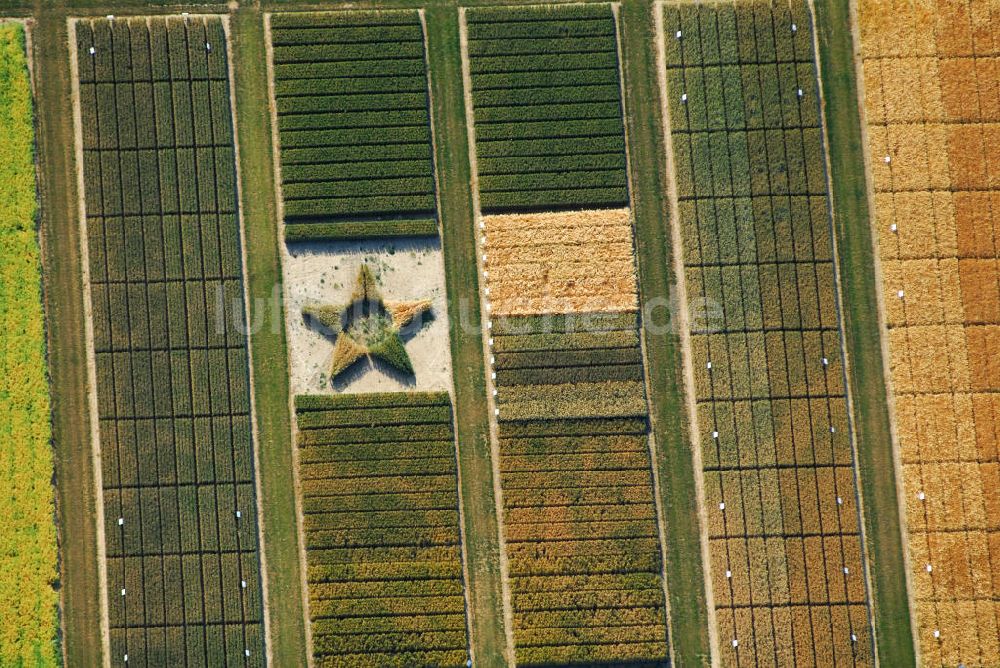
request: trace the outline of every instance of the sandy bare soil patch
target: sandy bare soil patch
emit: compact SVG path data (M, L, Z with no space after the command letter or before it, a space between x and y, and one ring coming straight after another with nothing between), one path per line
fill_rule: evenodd
M451 382L447 305L441 250L439 240L414 240L376 242L317 242L288 244L284 252L285 291L291 388L292 394L416 390L450 390ZM405 376L377 361L361 360L331 383L328 372L335 340L307 325L301 310L307 304L341 305L349 300L360 266L366 262L372 269L386 301L411 301L427 299L433 301L429 314L403 331L402 336L415 371L414 376Z

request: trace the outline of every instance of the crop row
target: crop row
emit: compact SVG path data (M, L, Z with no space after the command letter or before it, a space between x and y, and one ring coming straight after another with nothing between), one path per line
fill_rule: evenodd
M619 207L628 202L619 71L616 20L608 4L582 10L576 7L480 8L466 10L467 52L470 70L481 208L485 211L508 211Z
M96 279L91 288L104 505L111 657L163 665L178 657L199 665L262 665L264 658L246 340L237 332L244 317L241 260L225 38L220 18L76 21L81 79L100 82L80 87L89 274Z
M996 308L996 234L1000 189L995 168L997 157L996 33L987 2L930 2L919 8L902 5L888 13L882 1L859 2L860 44L864 68L865 111L874 191L872 229L880 256L891 379L901 471L900 494L905 513L915 631L922 661L928 666L1000 664L997 596L1000 591L1000 525L998 521L997 391L1000 387L996 364L1000 315Z
M704 132L675 135L677 188L688 198L701 197L799 196L824 195L826 191L825 171L814 167L823 164L823 147L819 127L784 129Z
M300 452L299 476L301 480L314 658L320 665L410 665L418 656L437 665L462 665L467 658L465 604L460 545L456 456L450 398L446 393L380 393L374 394L297 396L295 400Z
M228 82L225 30L221 21L212 19L171 17L163 19L118 19L111 21L77 21L76 28L79 80L80 84L99 83L115 83L164 82L170 90L169 82L218 81Z
M497 317L491 327L498 409L500 483L503 489L505 538L512 595L514 634L517 659L524 663L634 661L641 665L662 663L667 650L659 536L648 441L648 411L645 400L637 313L553 314ZM629 621L609 623L611 616Z
M763 2L737 2L713 6L705 6L682 3L670 3L663 9L667 68L691 66L745 63L750 65L778 62L802 62L810 65L814 62L812 17L807 6L801 3L773 7Z
M436 208L424 35L418 11L363 12L359 11L289 16L278 14L271 18L274 84L281 152L282 188L287 240L350 239L438 234L434 219Z
M234 180L231 168L234 158L232 146L203 145L196 147L118 151L114 149L84 152L84 168L95 177L85 185L88 216L121 217L119 216L198 214L219 213L233 215L236 209ZM107 131L114 132L114 125ZM224 97L219 104L227 102Z
M103 218L94 214L88 217L88 249L92 283L120 283L126 281L136 284L158 284L164 288L164 282L181 281L186 278L236 280L241 274L241 258L239 254L238 231L235 214L140 216Z
M0 665L57 664L60 651L57 639L59 628L59 593L52 583L57 580L58 556L53 501L53 451L50 424L50 399L47 371L40 252L36 231L37 214L32 93L26 50L26 32L21 22L0 23L0 154L0 200L4 205L0 221L0 288L4 326L0 386L4 407L0 415L0 459L7 463L0 472L0 486L7 490L0 526L5 546L4 568L0 576L0 603L5 611L0 623Z
M670 100L679 215L688 297L704 306L703 319L691 321L689 331L710 550L718 626L725 664L746 665L777 662L795 655L798 637L809 634L816 646L852 648L847 665L867 665L872 661L867 624L841 614L842 626L831 626L834 606L868 604L855 498L857 494L845 390L822 131L808 5L797 1L790 10L763 4L665 7L665 26L670 72L665 93ZM784 615L794 626L780 634L757 635L758 616L775 630L776 611L791 604L816 611L816 615ZM738 61L740 66L707 67L702 64ZM800 657L805 666L830 657ZM739 619L745 612L754 620L749 628Z

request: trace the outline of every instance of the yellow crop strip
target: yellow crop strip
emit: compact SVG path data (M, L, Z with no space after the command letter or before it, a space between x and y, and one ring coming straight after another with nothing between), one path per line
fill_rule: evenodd
M40 279L39 250L36 235L36 208L31 97L25 53L24 28L19 24L0 24L0 325L3 329L3 344L0 348L0 509L0 637L0 665L57 666L57 595L55 589L57 554L53 515L52 454L50 447L50 420Z

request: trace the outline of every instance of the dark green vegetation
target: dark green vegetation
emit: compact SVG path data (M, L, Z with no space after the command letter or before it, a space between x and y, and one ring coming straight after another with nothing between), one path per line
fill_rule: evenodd
M263 542L269 625L268 648L273 666L305 665L308 653L302 586L289 402L288 357L283 319L278 226L268 97L259 93L267 88L267 61L262 12L249 7L236 11L231 24L235 100L237 113L242 205L245 235L249 323L265 323L251 333L255 418L259 443L267 445L258 449L258 476L264 531Z
M477 264L467 259L476 255L476 247L468 137L462 80L462 59L458 11L453 7L428 8L426 18L435 136L436 164L449 166L438 173L451 350L455 404L462 506L465 531L465 547L472 655L476 666L496 668L510 664L510 649L505 627L498 524L489 423L485 363L479 310L466 305L479 303L479 281Z
M666 662L668 653L661 554L649 455L648 424L636 314L576 314L568 316L538 316L497 318L492 329L498 390L500 462L516 653L520 665L561 665L611 661L653 663Z
M246 339L238 324L243 321L242 275L225 36L220 19L83 21L76 23L82 124L87 226L101 451L112 657L153 665L189 663L260 665L264 662L260 566L257 553L257 530Z
M669 603L669 634L674 664L681 666L701 666L710 664L709 618L701 552L701 526L696 482L681 373L682 361L678 327L666 325L675 314L654 305L671 296L676 282L671 259L670 202L670 173L664 149L665 140L657 59L656 13L659 6L650 0L623 4L620 15L626 115L628 131L632 210L636 227L636 246L640 299L646 324L643 337L648 379L651 430L654 438L655 467L658 475L664 537L664 553Z
M623 131L616 23L610 5L578 5L570 7L485 8L466 10L468 59L471 75L481 210L486 212L616 207L628 204L625 138Z
M850 362L848 375L855 416L854 426L865 516L867 550L871 564L871 591L876 632L876 651L882 665L915 666L916 662L905 573L906 569L896 485L892 442L878 316L878 283L874 265L857 86L850 4L832 0L820 0L815 3L823 95L825 99L834 230L843 296L842 307L846 344Z
M419 14L415 11L343 12L319 14L276 14L272 18L274 85L280 135L282 187L288 239L349 239L437 234L435 190L424 36Z
M667 76L684 261L689 297L722 307L718 322L692 323L691 340L703 464L716 614L724 662L868 665L872 652L852 448L845 391L818 90L814 60L811 17L804 1L789 8L762 4L668 5L665 9Z
M469 657L459 521L456 452L450 398L446 393L385 393L361 395L305 396L296 397L300 465L314 658L322 666L463 666Z

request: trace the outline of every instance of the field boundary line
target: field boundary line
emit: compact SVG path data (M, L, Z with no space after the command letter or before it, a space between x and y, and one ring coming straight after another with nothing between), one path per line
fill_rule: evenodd
M889 418L889 430L896 484L896 493L905 569L906 591L911 623L911 634L916 663L921 666L921 645L919 641L919 630L914 622L917 618L915 593L913 584L909 543L909 529L905 513L906 505L901 454L898 440L896 398L892 380L885 298L883 290L875 289L878 317L880 346L882 353L882 371L885 383L886 404ZM854 52L856 85L861 137L861 149L865 167L864 174L868 206L873 268L876 288L884 284L881 259L875 231L872 224L875 207L874 178L869 168L871 159L866 109L864 103L867 93L860 50L861 40L859 30L858 0L850 0L852 48Z
M497 480L497 466L488 395L479 263L469 261L468 253L478 253L477 198L471 128L468 123L466 93L461 73L465 69L461 9L450 3L446 5L428 4L423 16L425 32L438 214L448 304L455 419L460 428L457 432L460 494L464 519L465 554L470 578L466 583L470 627L469 650L478 666L513 665L512 637L506 605L506 554L503 540ZM459 307L475 299L478 310ZM464 331L470 324L476 326L476 333Z
M254 348L250 332L250 314L248 253L242 175L239 125L235 95L235 64L232 45L233 37L228 15L220 17L226 39L228 99L232 121L236 196L238 204L237 215L240 235L242 240L240 257L243 276L241 293L247 326L246 336L249 403L251 426L252 449L255 472L254 479L255 502L258 519L257 523L259 576L263 621L263 642L267 664L273 663L269 604L269 588L265 544L265 519L262 497L259 450L260 444L259 418L257 413L254 365Z
M484 291L485 281L477 281L477 297L480 314L480 338L484 356L484 378L487 395L490 449L499 543L499 555L506 648L505 654L511 665L516 665L516 647L513 628L513 614L507 548L501 465L499 443L498 404L493 398L497 390L492 373L493 352L489 342L492 316L488 304L488 298ZM475 119L471 65L468 53L468 25L465 6L457 7L460 43L461 79L466 126L470 171L470 189L472 204L473 239L476 251L475 263L477 276L485 276L485 255L488 251L482 243L485 226L481 209L478 162L478 147L475 134ZM485 319L486 328L481 327Z
M473 604L469 585L470 579L468 544L465 509L465 496L463 492L462 479L457 401L455 390L454 374L452 372L448 392L450 402L455 467L458 523L463 584L463 597L465 601L465 624L467 636L467 649L470 659L475 663L476 655L473 642L473 622L472 618ZM428 116L432 153L432 177L434 182L436 214L442 276L447 280L443 252L443 227L441 211L441 191L437 160L438 138L432 116L433 99L427 22L425 9L421 7L417 11L423 36L424 66L428 100ZM449 328L448 336L449 352L449 363L454 367L453 350L451 339L452 333Z
M681 344L683 382L686 408L690 421L688 431L695 471L695 484L697 497L701 554L705 587L711 662L713 666L718 666L720 658L719 637L713 586L710 569L711 562L707 527L709 522L704 483L704 466L698 440L701 432L697 409L690 329L690 317L679 208L674 160L673 137L668 99L668 89L666 77L666 55L664 16L666 2L659 0L654 3L654 28L656 32L656 64L662 125L669 192L670 218L669 222L672 248L671 256L677 296L674 303L678 320L676 326L678 338Z
M284 201L282 184L280 131L276 104L272 20L273 12L265 12L262 17L265 44L268 105L271 136L275 211L276 249L283 276L284 264L287 251L285 236ZM289 376L288 407L296 529L299 558L301 596L306 646L306 665L311 668L314 664L311 610L309 600L308 563L302 506L302 492L299 471L300 463L298 441L297 413L295 409L295 395L292 391ZM282 310L282 326L285 332L286 365L290 365L287 349L287 342L291 334L287 314ZM283 307L288 302L288 290L282 278Z
M656 468L666 486L659 493L664 513L668 602L668 624L671 656L678 665L717 665L706 580L708 576L700 472L694 469L697 461L692 441L684 365L684 342L675 317L678 305L674 295L679 281L673 256L673 166L670 160L668 117L662 114L667 94L662 85L660 46L657 35L652 33L661 26L662 2L624 3L622 13L622 68L625 85L625 121L630 129L630 150L630 156L629 173L633 196L632 207L635 226L641 312L650 299L668 299L670 318L668 330L656 336L656 346L649 346L648 336L643 335L648 381L653 391L649 399L651 429L656 442Z
M844 63L843 81L835 81L825 69L836 67L828 51L837 49L838 35L846 29L837 18L846 11L837 0L808 0L815 27L814 36L827 164L833 227L832 237L839 311L844 340L844 355L854 454L859 485L858 490L860 523L867 558L865 568L870 600L870 620L876 665L919 664L919 645L914 624L915 614L896 423L895 403L891 376L880 261L872 218L874 187L870 169L867 126L865 122L863 65L859 53L860 41L856 0L850 0L846 6L847 44L840 45L850 63ZM902 622L910 627L908 647L900 647L897 639L888 646L883 645L888 633L880 622L888 616L896 625L901 621L883 609L881 580L891 573L881 558L886 550L877 535L875 517L893 517L899 533L899 549L889 548L900 557L907 616ZM842 155L839 159L856 163L848 137L856 117L861 165L863 191L842 193L843 187L837 187L835 152ZM883 512L890 499L878 500L877 489L885 486L876 477L881 467L869 466L868 457L878 455L878 449L867 445L872 440L879 439L881 433L888 441L888 456L891 460L894 512ZM849 94L845 134L838 143L832 140L829 92L844 86ZM859 311L856 293L849 302L845 299L845 276L858 282L858 287L874 300L875 323L860 323L850 314ZM872 397L865 397L859 373L881 378L881 388ZM864 364L855 362L867 352L868 359L875 354L880 355L879 363L866 372ZM863 240L850 238L848 218L863 228ZM846 240L848 259L858 250L860 261L845 264L841 247ZM878 337L877 354L872 351L870 340L872 333ZM908 657L898 655L908 649L914 653ZM884 401L884 410L877 405ZM853 78L854 90L849 90Z
M859 446L859 435L857 425L857 404L854 390L850 381L853 363L847 349L847 328L844 313L844 293L842 284L841 263L838 241L834 225L835 205L832 173L831 150L827 117L827 102L824 90L824 81L818 33L818 22L813 0L807 0L806 5L814 27L812 33L812 47L816 64L817 91L819 96L819 115L822 135L824 176L829 194L827 198L828 220L830 235L836 313L838 325L838 333L841 339L840 350L848 424L853 462L851 470L855 486L855 495L858 519L858 531L861 544L863 575L868 602L866 609L869 630L871 634L871 649L877 666L877 635L874 622L875 597L872 582L872 563L870 538L867 528L861 480Z
M101 614L100 629L104 668L110 668L110 628L108 602L108 576L107 567L102 463L96 369L96 355L94 339L92 289L90 280L89 245L86 210L82 126L82 114L80 98L78 56L76 46L76 25L79 18L66 18L70 84L71 82L74 137L74 158L76 165L77 192L80 241L80 261L83 298L87 377L88 381L87 397L90 414L90 435L94 470L95 500L95 517L97 533L97 554L101 596L100 605Z
M645 362L648 358L646 334L639 302L638 258L636 244L637 228L633 206L632 181L629 175L632 158L629 141L630 131L626 110L627 91L625 81L621 2L612 2L611 8L615 24L615 36L620 98L620 110L625 144L626 176L629 183L629 198L628 209L632 236L631 245L633 267L640 354L643 361L643 384L646 395L647 414L651 415L652 387L648 370L648 366ZM667 654L672 665L675 661L670 623L672 613L667 574L666 524L664 517L662 488L657 464L659 460L656 435L651 426L647 435L647 451L652 482L653 504L655 512L661 563L659 571L664 602L664 638L667 644Z
M280 305L269 298L276 295L274 288L282 282L282 240L273 231L281 223L277 216L277 187L247 188L243 179L274 179L273 160L259 160L250 174L243 163L249 153L257 155L273 146L272 115L267 113L262 122L268 124L267 141L251 146L257 150L244 151L247 131L234 133L237 161L237 180L242 241L248 348L257 350L250 357L251 378L274 365L277 370L273 377L268 373L269 380L278 379L281 384L277 390L268 387L267 396L283 391L289 395L275 415L269 415L267 398L257 393L257 383L262 379L251 380L257 500L261 546L261 576L268 596L264 604L266 631L265 649L269 664L285 665L285 661L295 660L300 665L309 665L309 643L296 648L299 623L304 639L308 638L309 627L304 611L298 620L282 620L276 625L285 632L279 633L275 627L272 579L290 565L301 569L295 584L301 589L302 554L298 507L295 450L290 412L291 408L284 292ZM273 527L275 515L266 509L276 503L281 505L279 516L287 521L287 501L281 498L278 485L287 483L286 475L291 477L291 509L294 519L296 558L271 565L270 551L289 549L286 545L276 543ZM234 130L240 118L239 110L248 98L240 94L242 86L262 83L242 54L237 63L235 37L229 36L231 99ZM237 8L230 19L249 25L253 32L265 30L264 17L258 6ZM282 459L263 464L266 459L260 456L260 434L266 431L273 440L268 448ZM262 76L268 79L267 90L256 92L265 94L263 103L271 105L267 52L262 63L249 63L265 67ZM259 331L251 333L256 312L265 309L264 319ZM251 293L258 282L269 289L269 294L260 294L251 302ZM297 601L291 605L304 605L304 593L297 596L281 596L285 602ZM282 318L281 326L270 332L268 318ZM269 46L265 34L263 42L249 47L254 53ZM246 198L257 198L264 206L249 207ZM260 230L247 219L251 216L259 222ZM245 115L256 119L257 108ZM277 498L265 503L265 493ZM262 348L266 348L268 361L263 361ZM271 474L282 476L278 481L270 480ZM237 68L244 79L244 85L237 76ZM255 302L262 298L268 299L263 305ZM290 454L290 465L282 458ZM279 307L273 312L267 311L275 306ZM286 463L291 470L283 471Z

